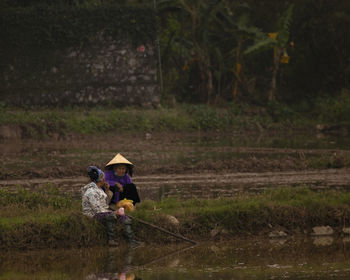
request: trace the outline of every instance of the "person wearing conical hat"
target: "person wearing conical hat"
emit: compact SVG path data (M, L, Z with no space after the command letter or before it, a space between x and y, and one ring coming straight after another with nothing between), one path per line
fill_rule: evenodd
M134 205L140 201L136 186L133 183L130 177L132 177L134 165L132 163L119 153L110 161L106 164L105 179L110 184L110 189L113 193L113 196L111 200L110 207L111 209L115 209L115 206L119 201L124 199L124 198L132 200Z
M116 227L119 222L123 225L123 235L129 243L129 247L133 249L143 244L134 239L131 220L132 219L119 210L113 211L109 208L108 203L109 200L104 190L109 188L109 186L105 179L104 172L96 167L94 166L90 166L88 172L91 182L83 187L81 190L82 198L82 211L84 215L95 219L104 225L108 239L108 245L113 247L120 245L115 241Z

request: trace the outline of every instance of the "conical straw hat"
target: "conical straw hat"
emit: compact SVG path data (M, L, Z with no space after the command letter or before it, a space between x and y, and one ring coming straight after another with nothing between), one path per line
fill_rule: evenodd
M131 166L131 167L134 165L119 153L107 164L106 163L106 167L107 167L117 164L126 164Z

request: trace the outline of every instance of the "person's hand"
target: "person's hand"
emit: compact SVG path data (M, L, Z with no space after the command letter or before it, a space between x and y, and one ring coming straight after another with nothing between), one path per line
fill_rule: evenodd
M115 214L120 216L124 216L125 214L124 209L125 208L121 207L115 211Z
M110 188L110 186L108 182L105 182L104 185L105 191L108 191Z
M123 192L123 187L120 183L116 182L115 186L116 186L119 192Z

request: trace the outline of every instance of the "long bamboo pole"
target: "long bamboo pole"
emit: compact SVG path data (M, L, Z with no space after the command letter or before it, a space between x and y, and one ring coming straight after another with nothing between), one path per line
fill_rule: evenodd
M142 220L131 216L128 214L127 216L141 223L149 226L163 232L178 238L184 240L193 244L196 244L196 242L180 235L176 234L165 229L155 225Z

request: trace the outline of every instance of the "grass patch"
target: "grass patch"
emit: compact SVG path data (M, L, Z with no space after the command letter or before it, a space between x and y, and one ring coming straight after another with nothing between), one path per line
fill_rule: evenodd
M17 193L0 190L0 202L2 206L0 213L0 249L28 249L66 247L76 247L87 246L90 242L101 243L105 237L101 225L85 217L81 214L79 202L68 196L60 194L57 189L50 188L45 192L32 192L25 190L18 190Z
M334 98L320 98L315 102L313 110L315 116L317 112L317 116L321 121L333 123L348 123L350 120L350 90L343 89L340 95Z
M348 155L340 153L333 153L335 154L327 155L322 155L319 157L312 157L306 160L306 165L310 168L320 169L331 168L346 168L350 167L350 155Z
M310 230L313 226L328 225L337 228L349 225L350 221L350 193L326 190L322 191L314 191L307 187L285 187L258 194L247 194L232 198L179 200L174 198L165 199L159 202L147 200L140 204L132 215L138 218L179 233L194 239L209 239L211 230L219 228L224 231L230 236L237 234L254 234L268 230L272 227L283 227L286 231L303 230ZM81 214L80 201L65 197L54 191L45 194L26 191L21 191L16 194L0 191L0 200L3 206L0 211L0 249L19 248L76 247L102 244L107 240L102 226L93 220L86 218ZM138 238L152 242L166 241L169 237L135 221L134 226ZM179 226L175 227L166 219L166 215L175 216L180 222Z
M142 217L153 217L155 224L158 220L157 213L154 209L160 209L162 213L167 213L176 216L182 223L182 229L186 234L202 236L207 236L211 230L219 227L226 229L229 233L238 234L246 232L254 233L267 229L271 226L281 226L288 230L292 231L297 228L309 229L314 226L321 225L328 225L337 227L349 224L350 212L350 193L330 191L314 191L306 187L285 187L254 195L249 194L234 198L225 198L209 200L201 200L203 199L181 201L173 199L169 199L159 202L148 202L140 205L138 209L138 214L142 212Z
M92 134L97 131L100 133L106 133L114 131L121 132L184 131L229 131L233 129L256 129L257 124L264 128L275 127L277 122L274 117L276 109L270 111L236 104L229 104L224 107L215 107L204 105L195 105L183 104L172 108L144 109L128 107L128 108L117 109L112 107L102 107L88 108L80 107L74 108L68 107L63 109L55 108L41 108L43 107L29 109L4 107L0 112L0 125L16 125L21 127L23 137L39 138L47 137L53 134L65 135L70 133L87 134ZM290 125L297 119L299 115L289 114L287 123L279 118L280 125Z
M254 130L279 129L283 128L293 130L297 129L313 128L320 122L326 122L330 124L337 124L341 123L345 125L349 123L349 91L344 91L339 97L332 99L318 99L313 106L291 106L281 103L270 103L263 106L256 106L238 103L228 103L220 107L205 105L179 104L171 108L146 109L134 107L116 108L111 106L90 108L86 107L48 108L43 107L23 108L13 108L0 105L0 125L15 125L20 126L23 137L41 138L49 136L54 133L64 135L72 133L85 134L93 134L97 131L104 133L114 131L120 132L187 131L209 131Z

